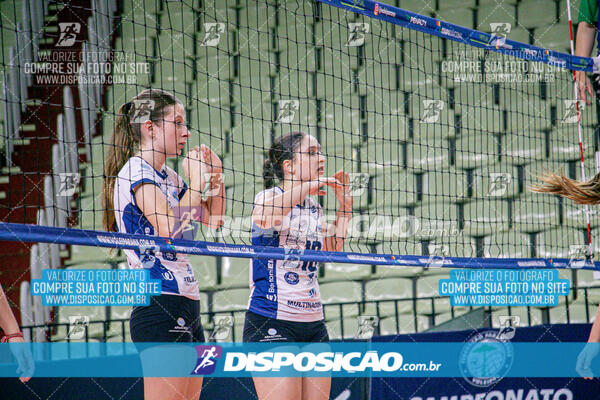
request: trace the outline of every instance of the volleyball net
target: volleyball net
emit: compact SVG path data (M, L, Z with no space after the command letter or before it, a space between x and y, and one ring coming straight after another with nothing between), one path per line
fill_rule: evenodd
M528 44L519 27L480 16L476 31L390 5L369 1L163 1L125 2L120 10L111 2L96 1L86 24L63 22L52 43L36 44L28 56L16 46L3 56L3 144L4 162L0 206L3 240L138 248L145 239L165 250L174 245L182 253L250 257L286 258L286 249L251 247L253 198L263 189L263 163L275 138L291 131L305 131L319 140L325 160L325 176L331 176L341 169L348 173L353 206L343 252L302 251L298 259L369 264L403 264L413 266L567 267L572 259L587 259L598 250L598 209L581 207L553 196L533 194L528 189L544 171L562 171L574 180L595 175L598 143L596 110L574 99L572 70L593 71L594 61ZM222 174L211 177L225 187L224 225L215 229L193 221L185 227L185 238L164 239L102 232L102 187L110 141L120 107L148 87L175 93L184 106L190 135L185 151L205 143L222 159ZM325 221L334 221L338 203L332 191L319 198ZM167 160L167 165L183 175L179 159ZM34 104L26 103L29 96L45 99ZM215 194L210 190L203 190L204 200Z

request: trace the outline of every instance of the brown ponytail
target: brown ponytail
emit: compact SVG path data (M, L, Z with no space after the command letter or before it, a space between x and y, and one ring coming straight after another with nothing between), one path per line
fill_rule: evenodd
M159 89L146 89L140 93L130 102L124 104L119 108L113 133L110 140L104 167L103 198L103 226L106 231L117 231L114 209L114 188L117 175L121 169L139 148L141 137L141 123L148 119L154 122L162 121L167 111L165 107L182 103L172 94ZM144 110L149 113L146 119L138 117L144 104Z
M268 189L274 186L277 179L281 182L284 178L283 169L283 161L290 160L294 157L296 151L302 140L307 134L304 132L290 132L275 139L268 153L263 166L263 173L264 187Z
M558 175L554 173L548 172L543 176L538 178L544 183L530 187L530 190L535 192L555 194L572 200L580 204L589 204L591 205L600 203L600 173L596 174L593 178L585 182L581 182L567 178L561 173Z

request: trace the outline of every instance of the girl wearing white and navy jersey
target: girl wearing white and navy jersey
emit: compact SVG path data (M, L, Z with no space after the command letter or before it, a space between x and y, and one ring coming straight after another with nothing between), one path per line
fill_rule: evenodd
M221 160L204 144L189 151L181 166L190 186L173 170L165 165L166 158L179 157L190 135L186 125L186 115L182 103L172 94L156 89L147 89L120 108L105 164L104 199L104 227L109 231L177 238L192 219L214 228L221 225L225 207L224 190L218 179L211 179L222 172ZM133 342L204 342L204 336L200 318L199 290L187 255L142 248L134 250L125 250L130 268L148 268L152 279L161 280L161 296L152 296L150 305L133 307L130 320L130 329ZM202 378L146 378L144 382L145 399L198 399L202 384ZM203 201L202 193L208 186L215 195Z
M244 328L244 342L327 342L329 338L325 324L317 279L317 262L297 261L297 256L303 249L341 251L352 210L352 199L350 195L348 175L341 171L330 177L324 177L325 159L316 138L303 132L291 132L275 140L265 162L263 175L266 189L255 197L253 212L252 245L283 247L287 255L286 260L252 260L250 275L251 293ZM279 378L253 378L259 399L329 399L330 378L300 377ZM326 195L325 187L331 188L339 203L334 225L326 225L323 220L323 210L314 195ZM276 178L280 186L274 186Z

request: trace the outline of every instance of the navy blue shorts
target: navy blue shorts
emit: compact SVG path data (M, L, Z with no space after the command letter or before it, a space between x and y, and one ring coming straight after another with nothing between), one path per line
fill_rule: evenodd
M243 342L303 342L307 343L322 342L328 342L329 338L326 326L323 320L311 322L301 322L282 320L267 317L248 311L246 311L243 338Z
M130 328L132 342L204 342L205 338L200 318L200 302L183 296L163 294L159 296L151 296L150 306L134 306L130 318Z

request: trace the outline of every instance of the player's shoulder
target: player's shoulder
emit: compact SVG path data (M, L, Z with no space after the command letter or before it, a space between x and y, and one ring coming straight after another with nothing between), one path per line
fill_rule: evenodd
M182 178L176 171L169 167L165 165L164 170L168 179L174 182L175 183L183 182L183 180Z
M265 189L259 192L255 197L255 203L259 202L260 201L266 197L273 196L281 193L284 191L279 187L274 187L266 189Z
M127 161L120 170L119 175L126 177L133 173L137 173L141 172L145 169L151 168L141 157L137 156L133 156L127 160Z

